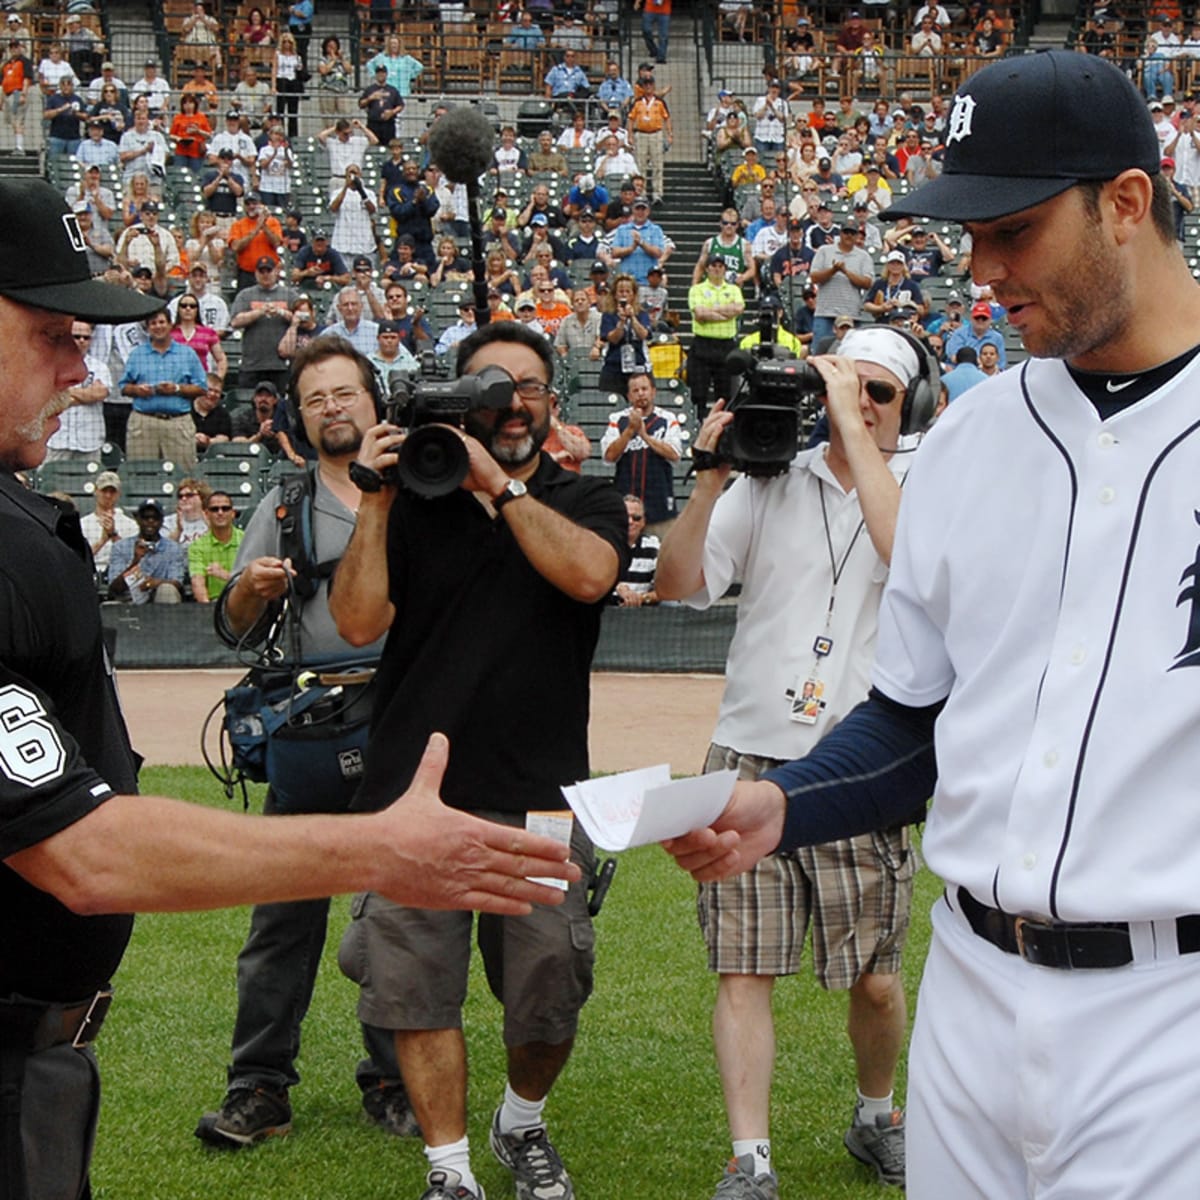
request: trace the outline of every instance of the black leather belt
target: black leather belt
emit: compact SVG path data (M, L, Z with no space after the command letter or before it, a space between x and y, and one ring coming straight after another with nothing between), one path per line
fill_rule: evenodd
M974 933L1006 953L1018 955L1032 964L1059 969L1109 969L1128 965L1134 958L1129 925L1123 922L1103 923L1067 923L1016 916L984 905L963 887L957 890L958 904ZM1200 914L1175 918L1179 954L1200 952Z
M140 412L139 415L160 420L175 420L180 418L189 416L190 414L186 412L180 413Z
M79 1048L92 1042L98 1035L112 1001L113 991L104 989L78 1004L43 1004L18 998L0 1003L0 1033L10 1037L14 1044L21 1043L25 1054L35 1054L66 1043Z

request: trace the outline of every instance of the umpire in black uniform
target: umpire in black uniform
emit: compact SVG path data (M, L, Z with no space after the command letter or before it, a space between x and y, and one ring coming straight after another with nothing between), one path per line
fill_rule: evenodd
M247 817L135 793L137 762L123 723L102 641L90 553L76 517L26 489L15 473L39 466L71 388L85 377L82 355L71 334L74 318L110 324L144 318L162 306L156 299L90 280L83 236L61 197L42 180L0 181L0 633L0 1065L0 1200L75 1200L89 1195L88 1166L99 1096L96 1065L88 1046L100 1028L110 999L109 984L129 938L133 911L170 911L321 897L346 891L384 890L402 904L526 913L532 902L558 903L563 893L527 882L526 876L580 877L557 844L443 808L436 794L448 752L444 736L434 735L413 785L398 804L370 817Z

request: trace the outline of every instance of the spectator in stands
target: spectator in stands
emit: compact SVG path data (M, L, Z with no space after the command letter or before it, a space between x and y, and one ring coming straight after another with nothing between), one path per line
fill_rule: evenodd
M9 40L7 53L0 65L0 103L3 107L6 120L13 132L15 153L24 154L24 125L29 91L34 81L33 64L23 51L22 42L17 37Z
M291 308L297 298L296 294L279 282L279 262L277 257L264 256L256 263L255 284L238 292L231 313L231 327L242 332L242 353L237 386L247 389L264 377L278 388L287 388L288 365L278 354L279 342L291 321Z
M609 193L605 187L598 183L595 175L590 172L580 174L568 193L562 204L562 215L569 221L577 219L579 213L586 209L597 215L601 220L606 215L609 201Z
M241 195L243 190L250 187L257 162L257 149L252 138L241 128L241 114L232 108L225 115L225 128L214 136L208 145L207 162L211 171L219 170L223 162L228 162L230 171L237 179L241 189L233 193L234 205L226 212L227 205L212 209L230 217L236 212L236 201ZM207 201L212 194L207 190L214 180L214 176L211 172L202 179L202 188ZM219 190L224 193L228 192L223 175Z
M533 227L534 239L524 262L529 263L526 279L526 287L532 287L535 277L535 270L540 269L547 279L563 292L562 299L565 301L572 287L572 283L569 273L556 262L558 255L555 243L549 239L544 226L536 224Z
M38 76L40 88L44 97L49 98L55 95L59 90L59 81L68 74L73 77L74 73L64 54L64 47L59 41L53 41L48 45L46 57L41 60L38 66Z
M979 366L982 373L987 377L991 377L999 373L1003 368L999 361L1000 355L1000 349L994 344L989 342L981 345L978 351Z
M565 175L569 169L565 156L554 145L554 136L551 130L547 129L540 132L537 139L537 148L527 156L527 165L530 173L553 173Z
M795 282L806 282L810 256L804 244L805 225L802 221L787 216L786 210L780 209L787 222L787 239L775 252L759 278L769 279L775 292L785 297L789 295ZM793 299L790 311L794 311L798 301Z
M912 54L922 57L942 56L944 49L943 39L933 19L933 15L930 11L923 16L910 40L909 49Z
M764 280L769 278L769 266L777 251L788 244L791 222L787 210L781 204L777 211L772 200L768 205L772 218L768 222L764 213L763 223L751 242L751 250L756 269L755 274L756 279Z
M277 428L275 424L275 415L280 403L280 393L276 384L269 380L263 380L254 386L251 406L235 413L233 419L233 441L259 444L267 454L279 454L281 450Z
M377 350L378 324L363 317L364 307L362 297L357 288L351 285L344 288L338 293L336 304L338 320L321 330L320 337L334 336L343 338L367 358Z
M384 49L379 52L365 64L366 69L377 74L379 67L384 67L386 71L386 84L396 90L401 100L407 99L412 93L413 82L425 69L423 64L413 56L404 52L400 37L393 33L387 37Z
M893 198L891 187L883 177L879 165L873 161L866 164L863 171L852 176L845 183L846 195L851 199L853 207L865 209L872 217L889 208Z
M637 163L633 156L615 134L608 134L603 139L602 144L604 153L596 160L594 171L596 178L607 181L609 189L637 171Z
M718 9L723 26L728 28L736 40L744 43L751 40L750 35L747 31L747 24L753 8L751 0L719 0Z
M64 198L68 204L73 206L76 202L82 200L98 221L106 222L112 218L117 210L117 202L113 192L102 184L99 165L89 165L77 182L70 185L64 192Z
M816 250L810 268L810 277L818 289L814 318L814 343L818 343L833 332L834 317L847 316L857 319L862 307L862 293L872 285L874 274L870 254L854 245L858 228L850 221L841 225L837 240L826 242Z
M842 177L834 172L832 168L832 160L827 156L818 158L816 172L810 177L821 196L829 200L836 200L845 197L847 193L846 184Z
M274 27L261 8L254 6L248 11L245 23L237 35L243 47L243 53L248 56L265 50L274 44L275 37ZM264 61L260 53L257 61Z
M597 88L596 97L605 112L610 115L614 115L623 120L633 97L633 89L631 84L621 76L619 63L613 59L606 63L605 76Z
M211 490L207 483L195 478L189 477L180 481L176 494L177 503L176 510L164 520L163 533L182 547L186 548L209 530L209 524L204 512ZM210 392L206 391L203 396L196 398L193 409L193 420L195 420L195 405L207 400ZM218 388L218 401L221 394ZM228 415L224 413L227 424Z
M282 242L282 228L277 218L271 215L263 202L261 194L255 191L247 191L244 196L244 215L234 222L229 232L229 247L236 257L239 289L253 287L258 282L257 274L264 259L271 259L278 267Z
M105 435L103 402L109 398L112 386L111 376L105 363L92 352L92 324L76 320L72 326L71 336L83 357L87 375L82 382L67 389L66 394L70 401L69 406L59 414L59 428L48 439L45 461L94 461L99 458Z
M930 231L924 226L914 226L911 230L906 250L910 277L918 281L937 276L944 265L954 260L954 250L936 231Z
M186 468L193 466L196 459L193 425L190 418L192 400L206 389L205 373L195 351L174 341L171 318L162 310L145 322L148 340L131 351L119 384L121 392L133 401L127 434L128 458L171 461Z
M94 510L82 518L81 525L82 534L90 546L96 571L99 576L105 576L109 565L112 548L117 541L136 535L138 528L137 523L118 506L121 493L121 482L117 473L109 470L100 472L96 477L94 496Z
M192 414L197 450L201 454L214 444L229 441L233 435L230 414L223 404L223 378L211 372L206 376L206 388L203 394L193 401ZM185 526L181 528L180 521L186 519L185 500L185 484L189 481L183 481L177 491L179 506L177 510L175 528L180 533L168 529L169 535L179 540L188 532ZM192 493L197 492L200 488L193 486ZM202 510L198 510L202 524ZM196 535L204 531L201 527Z
M76 12L69 12L64 21L63 41L66 57L81 86L91 82L100 72L100 65L105 56L104 43L92 30L83 25L80 15Z
M492 166L488 169L494 174L507 173L521 175L528 174L529 164L524 150L516 144L516 129L510 125L506 125L501 129L500 142L494 149Z
M533 284L532 289L536 304L536 316L541 325L546 336L553 340L556 336L559 328L565 319L570 317L572 310L568 302L563 299L554 280L548 277Z
M30 29L25 24L20 13L11 11L7 14L5 27L3 31L8 44L16 43L21 54L28 56L32 51L32 37Z
M743 152L744 161L735 167L730 177L730 182L734 189L758 185L766 178L766 169L758 162L758 150L752 145Z
M315 9L314 0L294 0L286 5L288 30L295 40L302 63L307 64L307 55Z
M755 100L751 108L751 114L754 120L753 142L762 156L771 156L785 150L788 116L787 102L781 97L781 85L778 79L772 78L767 81L766 92Z
M969 44L975 56L984 59L997 58L1003 55L1006 44L1006 35L997 27L992 19L985 17L980 26L971 36Z
M291 281L293 285L307 286L309 281L316 283L330 283L342 288L350 282L350 271L342 255L330 245L328 230L322 226L313 231L311 242L299 251L293 263Z
M719 158L727 152L742 151L752 146L752 140L748 124L743 121L737 110L729 110L725 115L723 122L716 129L714 140L714 148Z
M159 127L169 108L170 92L170 84L158 75L159 64L154 58L148 58L144 63L142 78L135 82L129 90L130 104L136 110L136 102L144 97L147 103L152 121Z
M289 326L278 344L277 353L282 360L290 360L305 346L319 335L315 306L308 296L301 294L296 298L291 312Z
M590 84L585 70L578 64L576 49L569 48L564 51L562 61L550 69L545 78L545 95L547 99L559 100L589 97L591 91Z
M648 520L645 532L658 535L676 515L673 480L673 464L680 460L682 453L681 430L677 419L671 414L655 409L656 390L654 377L647 371L629 378L628 406L624 411L612 414L601 442L601 454L605 462L615 464L614 483L624 494L636 496L644 503L644 514Z
M340 41L336 36L329 36L322 43L322 55L317 67L317 87L319 110L322 115L347 117L353 110L354 99L349 94L351 81L353 77L353 68L342 52Z
M424 308L417 306L410 308L407 289L399 281L389 281L384 289L388 317L400 326L402 340L408 350L418 357L424 349L432 349L434 342L432 330L427 320Z
M89 167L111 166L119 164L119 152L116 143L105 137L105 123L98 118L88 116L85 125L85 137L78 147L75 156L78 162Z
M234 109L250 121L252 127L259 125L274 108L274 96L269 79L260 78L255 62L246 61L241 70L241 78L233 90L231 103Z
M292 200L292 174L296 166L296 161L290 146L285 137L282 127L275 125L270 130L267 143L258 153L259 189L265 204L285 209L291 208Z
M421 283L428 279L429 269L426 263L417 260L415 256L416 241L411 234L402 234L396 241L392 252L384 264L384 273L386 278L393 278L403 281Z
M237 515L232 496L222 490L213 490L207 499L204 510L209 530L187 546L187 562L193 600L203 604L212 603L219 597L232 575L237 552L245 532L236 526L235 521Z
M369 357L386 394L389 388L389 379L392 371L417 371L420 363L402 343L402 332L399 323L385 318L377 323L377 341L375 349Z
M867 27L859 10L851 10L846 19L836 32L835 39L836 53L832 61L832 73L839 78L849 66L849 60L863 44L863 35Z
M439 210L439 200L421 179L419 166L414 159L405 163L401 180L388 194L387 206L394 223L394 233L398 239L406 235L412 239L414 258L428 269L434 265L432 245L433 235L431 219Z
M357 118L350 120L339 118L333 125L317 133L318 142L325 148L329 158L331 194L342 187L347 165L354 163L361 171L367 149L378 144L378 138Z
M957 351L954 358L955 367L941 375L942 397L943 405L950 404L966 391L984 381L988 376L979 368L977 352L972 347L964 346Z
M515 257L518 252L514 234L503 232L504 210L499 210L499 215L493 212L493 225L502 227L485 233L486 256L485 261L485 274L487 285L510 297L515 296L520 289L520 280L510 261L510 255Z
M459 303L457 320L448 326L438 338L435 349L438 356L443 357L448 354L462 341L476 331L476 323L473 302L465 298Z
M697 285L705 279L709 258L720 256L723 266L730 269L720 278L723 285L731 284L739 288L752 284L756 277L756 272L751 244L740 234L740 222L736 208L726 208L721 212L719 232L704 242L692 272L691 285Z
M630 107L627 125L631 146L641 171L649 181L653 203L660 206L663 201L665 192L665 171L664 156L674 140L670 112L663 98L657 94L655 80L651 77L642 84L642 91Z
M128 87L115 73L115 65L111 62L107 61L102 63L100 73L88 86L86 94L90 104L95 104L103 98L105 86L111 85L115 93L115 101L123 110L128 111L129 107Z
M603 125L595 134L595 144L597 148L602 150L606 139L610 136L615 137L622 149L629 151L630 145L625 119L616 112L609 112L606 117Z
M571 294L571 313L559 323L555 337L555 347L561 356L566 357L573 352L578 355L586 353L591 360L598 360L604 347L600 335L601 314L591 304L590 297L586 288L575 288Z
M271 61L271 89L275 96L277 111L286 118L286 132L289 139L295 139L298 134L298 122L299 102L304 90L304 83L300 76L303 68L303 60L299 52L295 37L291 32L286 31L281 34L278 47Z
M367 127L380 144L387 144L395 135L396 119L403 110L404 102L398 90L388 82L387 66L382 63L376 63L374 80L365 87L358 100L358 107L365 112Z
M688 361L688 377L692 400L702 421L712 401L730 396L730 376L726 361L729 352L735 348L738 320L745 307L741 289L727 278L727 258L719 252L702 253L706 277L690 286L688 300L692 321L693 338Z
M210 14L202 0L198 0L193 6L193 12L183 20L180 30L180 43L192 47L188 55L195 61L203 61L212 71L218 71L221 66L221 55L220 44L224 40L219 20Z
M207 143L213 132L207 117L199 111L199 102L194 92L181 95L180 110L171 123L170 136L174 144L174 165L199 170L205 159Z
M573 114L571 125L562 132L556 141L556 145L565 152L571 150L585 151L590 153L594 150L596 135L586 127L586 111L580 106Z
M107 575L110 599L131 602L138 605L150 602L175 604L182 601L186 570L186 557L178 544L162 535L164 516L161 505L154 499L141 501L134 513L139 532L119 541L113 546Z
M1174 225L1177 240L1182 243L1184 239L1184 222L1186 214L1193 210L1194 204L1189 187L1179 182L1177 178L1176 159L1169 157L1164 157L1161 162L1162 174L1170 190ZM1189 137L1196 139L1194 131ZM1184 136L1181 132L1176 138Z
M862 308L880 324L889 323L898 310L916 309L921 317L929 312L928 303L921 290L919 284L908 276L906 255L903 250L897 249L890 252L884 257L883 274L870 285L864 297Z
M430 275L430 284L435 287L444 282L463 282L471 280L472 276L470 263L465 256L460 253L458 245L453 237L444 236L438 239L436 250L436 264Z
M220 151L217 168L209 171L201 179L201 190L206 207L193 215L191 226L191 238L187 245L189 261L194 262L202 258L215 269L221 269L227 245L229 232L237 217L238 202L244 191L242 182L235 173L233 151L226 148Z
M89 270L93 276L103 275L114 259L115 247L106 221L95 218L87 200L81 199L75 201L72 207L76 217L88 260Z
M582 261L595 260L599 254L602 247L601 239L597 235L597 222L595 214L589 209L584 208L579 214L577 222L579 233L567 243L564 256L567 261Z
M666 239L662 228L650 220L650 203L644 195L634 200L632 221L619 227L613 236L609 254L639 284L646 283L648 268L662 259L666 252Z
M43 119L48 123L47 151L51 156L60 157L74 155L79 147L81 138L81 122L86 120L87 115L83 99L75 91L75 77L71 74L65 74L60 78L57 92L46 99L43 110Z
M831 157L833 171L847 180L861 171L863 164L863 152L858 141L858 135L853 129L839 135L837 146Z
M175 310L172 331L172 338L180 344L191 347L196 353L206 374L215 373L223 380L228 370L228 362L221 344L220 334L217 330L202 323L200 316L200 302L198 298L185 292L178 300Z
M913 18L913 26L919 28L923 19L927 15L931 15L938 28L942 30L948 30L952 22L951 15L948 9L937 0L932 3L925 3L918 7Z
M526 230L534 223L535 218L542 216L548 229L556 231L566 229L567 221L561 209L553 203L548 186L544 183L536 183L530 194L530 199L518 215L516 223L519 229Z
M985 300L978 300L971 307L969 324L962 326L945 339L945 355L948 360L955 361L958 350L965 346L975 349L982 367L984 363L982 351L985 344L996 348L999 368L1004 369L1007 365L1003 336L994 328L992 306Z
M545 39L541 27L533 21L533 14L530 9L526 8L521 11L518 22L505 36L504 45L521 50L532 51L539 49L544 45Z
M661 539L645 532L646 516L644 503L639 496L630 494L624 497L629 524L630 557L628 564L621 573L611 598L611 603L625 607L651 606L658 603L658 597L653 588L655 567Z
M591 49L592 43L587 27L579 18L573 9L569 7L562 14L551 33L550 44L553 48L565 49L569 48L578 51L587 51Z
M603 358L599 378L599 388L625 396L631 376L650 370L648 349L651 326L649 314L638 306L638 283L630 274L618 274L599 304L600 314L599 339L603 349Z
M149 116L143 107L134 112L132 128L127 129L118 143L120 162L122 166L122 183L128 187L133 176L140 173L145 175L152 193L160 192L168 153L167 143L162 133L152 128Z
M143 202L140 208L140 220L124 230L116 244L116 255L121 264L131 272L137 266L149 267L157 274L166 274L180 265L178 248L169 231L159 224L160 209L157 202L152 199Z

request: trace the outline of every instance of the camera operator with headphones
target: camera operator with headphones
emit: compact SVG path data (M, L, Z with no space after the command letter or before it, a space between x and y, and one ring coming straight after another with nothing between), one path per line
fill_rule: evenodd
M718 601L736 578L742 582L737 625L726 666L726 687L705 770L735 768L745 780L805 752L867 695L880 598L887 573L907 459L932 417L939 392L937 364L911 335L883 326L848 333L838 355L808 358L825 382L829 442L798 452L775 477L740 477L725 491L732 468L719 442L737 415L723 399L703 423L696 437L697 480L693 493L659 550L655 590L701 610ZM775 1195L777 1184L770 1152L769 1109L774 1047L771 995L775 977L798 973L808 923L813 923L813 966L823 988L849 991L849 1031L857 1066L858 1097L844 1142L852 1155L875 1169L882 1182L904 1185L904 1119L892 1096L895 1068L906 1035L906 1005L898 968L908 925L915 862L905 826L880 833L766 858L747 874L700 888L698 912L712 970L719 974L713 1033L734 1150L725 1178L743 1176L747 1194Z
M369 684L383 639L357 650L340 637L329 612L328 581L353 532L361 494L349 477L349 466L377 416L376 378L371 362L342 339L331 337L312 341L294 355L287 402L297 445L315 447L317 460L305 473L278 484L255 509L238 552L233 577L219 599L215 616L218 633L228 644L258 647L283 617L278 646L281 671L297 673L301 667L338 671L346 703L327 720L308 723L304 740L290 741L268 759L266 815L294 812L345 813L360 781L372 698ZM248 937L237 961L238 1006L225 1099L220 1110L202 1116L195 1136L216 1147L234 1149L289 1132L292 1116L288 1090L299 1081L294 1060L300 1044L300 1026L309 1006L325 938L328 899L254 907ZM395 1134L416 1135L388 1034L363 1028L372 1059L358 1068L364 1107L372 1118ZM362 669L353 675L345 668L352 662Z

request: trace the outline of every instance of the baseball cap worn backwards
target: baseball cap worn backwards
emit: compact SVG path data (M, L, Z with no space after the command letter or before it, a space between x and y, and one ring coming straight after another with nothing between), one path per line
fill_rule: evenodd
M1100 58L1071 51L1047 51L998 61L972 76L954 97L946 126L943 174L892 204L880 217L885 220L918 215L958 221L990 221L1045 202L1083 181L1105 181L1133 167L1153 176L1159 173L1161 149L1144 100L1120 70ZM1034 139L1013 138L1010 131L1028 125L1039 129Z
M164 307L164 302L131 289L92 280L84 240L75 216L59 192L42 179L0 180L0 294L16 302L74 316L93 323L109 324L144 319Z

